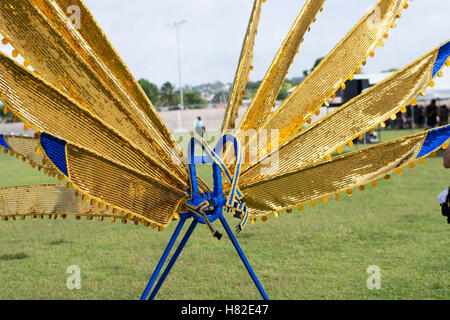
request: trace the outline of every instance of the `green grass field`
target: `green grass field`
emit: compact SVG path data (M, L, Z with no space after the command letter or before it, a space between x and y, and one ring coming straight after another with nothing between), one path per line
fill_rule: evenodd
M270 298L275 299L450 299L449 227L436 201L436 196L449 185L450 172L443 169L441 153L435 158L428 158L424 165L417 165L415 169L406 168L401 176L394 175L390 181L380 181L378 187L367 186L365 191L356 190L351 198L343 196L340 201L331 201L327 204L320 203L314 208L307 206L303 212L283 213L277 220L271 215L266 223L259 221L237 236L239 241ZM74 218L46 220L0 221L0 299L135 299L139 298L176 224L161 233L146 227L126 224L92 221L78 221ZM193 235L158 295L157 299L260 299L259 294L234 250L230 241L225 237L219 242L209 234L206 227L200 226ZM55 182L23 162L0 153L0 186ZM370 290L366 287L367 269L371 264L381 267L381 290ZM81 268L81 290L69 290L66 285L67 269L72 264ZM383 140L410 133L408 131L387 131L382 134ZM229 218L229 222L233 228L238 220ZM203 177L209 168L202 168Z

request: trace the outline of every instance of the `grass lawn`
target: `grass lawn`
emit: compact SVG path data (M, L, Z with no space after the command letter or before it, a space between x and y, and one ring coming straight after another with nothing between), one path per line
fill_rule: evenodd
M306 206L303 212L283 213L277 220L271 215L266 223L259 221L237 236L247 256L271 299L450 299L449 227L436 201L436 196L449 185L450 172L443 169L441 152L437 158L428 158L424 165L417 164L415 169L406 168L401 176L394 175L390 181L381 180L378 187L367 186L366 191L356 190L351 198L346 197L324 204L319 201L316 208ZM162 234L146 227L126 224L58 218L50 220L0 221L0 299L135 299L139 298L175 227L175 222ZM202 224L194 233L157 297L159 299L260 299L259 294L228 239L224 236L220 242L211 236ZM0 153L0 186L45 183L55 181L18 160ZM381 290L370 290L366 287L367 269L371 264L381 267ZM67 269L72 264L81 268L81 290L69 290L66 285ZM383 131L383 140L410 133L406 131ZM239 221L230 217L229 221L232 227ZM202 167L202 177L208 168Z

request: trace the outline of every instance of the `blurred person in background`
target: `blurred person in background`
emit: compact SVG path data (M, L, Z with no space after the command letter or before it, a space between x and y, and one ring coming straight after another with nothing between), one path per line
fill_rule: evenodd
M441 208L441 212L443 216L447 218L447 221L450 225L450 187L445 190L441 192L437 198L437 202L440 204ZM443 163L445 168L450 168L450 147L445 151L443 159L444 158Z
M196 121L195 124L195 133L203 138L204 127L203 124L202 120L200 116L198 116Z
M448 123L448 109L446 105L442 105L439 109L439 126L447 125Z
M434 128L438 126L438 120L439 112L438 108L436 104L436 100L432 100L431 104L427 105L425 109L424 115L426 119L426 128L429 129Z
M423 114L424 112L423 107L420 107L416 106L418 107L414 107L414 121L418 128L423 128L424 122L425 122L425 118Z
M412 116L412 109L411 105L408 105L406 108L407 112L406 113L406 124L410 130L411 129L412 129L414 120Z

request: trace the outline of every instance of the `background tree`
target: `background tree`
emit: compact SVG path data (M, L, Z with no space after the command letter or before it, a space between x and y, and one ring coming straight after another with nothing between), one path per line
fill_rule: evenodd
M292 88L292 84L287 82L283 83L282 87L277 97L277 100L283 100L287 98L289 94L288 91Z
M317 58L311 70L311 72L321 63L324 58L325 57L319 57L321 58Z
M190 91L185 91L183 94L184 103L186 106L195 105L205 105L209 102L207 100L203 99L199 93L195 91L192 91L188 90Z
M159 101L159 95L160 95L158 87L154 84L145 79L141 78L138 82L147 96L154 105L158 103Z
M255 81L249 81L246 85L245 94L243 98L244 99L251 99L253 98L262 82L263 81L259 81L253 82Z
M311 70L308 73L308 70L303 70L303 74L305 78L321 63L324 58L325 57L321 57L316 59L314 64Z
M179 94L178 96L176 93L174 87L170 82L165 82L162 86L160 90L160 100L163 105L172 106L177 106L180 102Z
M391 69L383 70L382 73L389 73L398 71L400 69L394 68L389 68Z
M212 99L211 102L211 103L218 104L226 104L228 101L230 92L229 90L227 91L220 91L216 93L215 94Z

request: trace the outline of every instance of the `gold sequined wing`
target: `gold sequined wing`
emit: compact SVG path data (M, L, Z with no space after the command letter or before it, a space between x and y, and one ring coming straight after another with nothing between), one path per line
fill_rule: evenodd
M176 215L181 208L185 199L185 182L163 167L159 166L158 162L143 153L108 125L42 79L36 76L7 57L0 53L0 98L21 118L29 123L40 132L40 145L37 151L42 153L60 172L65 177L82 192L84 198L89 197L112 207L118 212L125 213L131 217L136 217L164 228Z
M68 11L80 9L81 23L77 30L79 34L86 42L96 55L105 65L113 75L133 98L136 102L138 107L150 118L157 129L163 136L164 140L173 147L178 146L171 134L159 116L156 110L116 50L109 40L92 14L82 0L55 0L53 4L55 8L59 7L59 12Z
M39 140L34 137L19 136L11 135L6 135L0 134L0 151L2 148L5 154L10 154L11 156L15 156L33 167L39 170L45 169L47 174L49 169L53 168L50 162L41 156L36 154L36 150L39 145Z
M125 223L128 219L163 229L171 219L176 219L184 204L182 200L186 195L168 186L169 191L161 195L161 190L150 189L148 184L141 183L132 172L120 167L113 169L118 173L114 176L110 176L106 182L106 172L111 173L112 170L107 168L111 163L97 157L92 161L93 155L73 146L69 146L64 150L66 154L65 158L71 170L70 180L66 185L66 189L71 191L64 191L64 194L73 194L77 196L65 196L52 200L54 192L38 191L39 187L27 186L8 189L9 194L15 190L26 190L34 195L26 201L21 197L14 200L24 202L21 210L16 210L8 215L6 208L3 212L5 216L20 217L24 214L34 216L38 214L25 214L38 195L45 194L46 203L58 202L56 211L46 210L39 210L40 215L70 214L81 216L85 215L88 220L92 215L101 217L100 212L111 218L121 218ZM40 134L33 137L0 134L0 149L6 154L14 156L50 176L57 177L60 182L68 177L58 168L53 165L52 158L48 158L45 150L40 143ZM89 197L93 212L84 210L78 211L61 211L60 207L64 205L63 200L72 201L77 198L76 203L82 203L81 198L85 203ZM155 196L155 192L163 199L170 199L170 193L177 193L177 203L171 204L165 201L161 202L159 198L146 199L150 196ZM0 205L6 207L19 205L13 201L11 195L0 200ZM124 204L124 194L126 199L138 198L146 203L144 211L134 201L132 207L129 200ZM106 190L110 190L111 179L118 179L114 185L115 191L111 194ZM199 178L199 187L203 190L209 190L208 186ZM118 206L128 208L128 210L118 209ZM83 176L87 178L81 184ZM44 208L52 208L51 204ZM143 195L144 191L151 194ZM123 179L126 175L130 179ZM72 208L73 204L66 204ZM166 207L170 209L164 213ZM90 208L89 206L83 205L83 207ZM47 190L47 184L43 188ZM107 197L101 195L106 193Z
M83 216L90 220L95 217L102 221L105 217L113 220L119 215L114 215L108 208L98 208L97 206L82 200L81 197L77 197L72 190L68 190L64 185L58 184L46 184L44 185L35 185L11 187L0 188L0 218L6 221L9 219L14 220L24 220L28 217L33 218L43 218L48 216L49 220L53 217L55 220L59 215L64 219L69 215L76 216L78 220Z
M0 94L0 98L11 111L37 131L47 133L65 140L70 143L86 149L105 158L128 167L141 173L170 184L182 190L186 187L186 181L173 170L162 164L158 159L149 155L99 118L77 103L62 92L55 88L45 80L35 75L27 69L19 65L4 54L0 53Z
M222 131L225 135L227 131L235 128L235 123L239 109L242 104L242 99L244 95L246 85L248 81L248 75L252 68L253 52L254 44L261 13L261 9L263 0L255 0L252 12L242 48L240 57L233 85L231 90L229 99L222 126Z
M300 130L304 124L322 105L327 104L328 99L333 96L338 89L346 83L347 79L352 79L354 73L359 72L360 65L364 63L369 56L373 56L377 46L382 45L382 39L387 36L387 32L394 24L395 19L400 18L400 13L407 4L407 0L380 0L337 45L305 79L267 120L259 129L267 133L276 129L280 145L287 141ZM254 133L245 145L246 153L250 142L257 138ZM257 152L264 154L266 146L258 146ZM247 166L248 162L242 165Z
M5 0L0 3L0 31L14 47L16 52L22 55L41 77L70 97L90 112L97 116L144 152L158 161L160 165L174 172L180 179L187 181L186 169L180 158L180 154L175 142L167 138L170 134L161 122L155 123L158 117L151 119L138 105L141 101L134 100L135 95L130 94L123 85L124 81L119 81L116 77L117 72L113 73L109 68L111 64L105 63L89 45L74 26L70 25L60 7L53 2L41 0L20 1L16 0ZM122 60L115 60L120 65Z
M120 213L130 219L137 217L164 229L182 208L187 194L166 181L162 181L155 176L148 176L114 162L87 150L43 132L40 136L40 148L46 158L50 160L59 173L69 179L69 186L73 186L86 202L89 199L112 208L114 213Z
M185 193L173 187L142 175L137 174L131 170L86 151L47 134L43 133L37 137L29 137L5 135L0 135L0 148L24 161L28 160L32 167L36 167L52 176L58 175L60 181L65 178L70 181L64 186L51 185L15 187L0 189L0 216L16 218L28 216L59 215L74 215L78 217L85 216L89 219L96 217L102 217L120 218L125 222L129 220L157 227L161 230L169 224L172 219L176 219L178 214L183 208ZM13 198L14 191L18 197ZM37 155L35 150L41 150Z
M312 24L316 19L317 14L322 11L325 0L308 0L306 2L276 55L263 80L244 115L240 123L237 133L239 137L251 129L256 130L264 124L270 113L285 79L291 65L295 57L298 52L305 35L309 30Z
M91 66L94 71L98 73L108 86L126 106L130 103L130 98L134 103L133 107L144 113L135 111L135 116L140 119L144 125L149 127L152 136L169 152L174 151L174 158L179 162L178 155L182 152L172 135L159 116L156 110L110 41L83 1L79 0L56 0L52 1L34 0L34 3L47 18L50 23L70 42L72 46ZM67 23L67 19L79 13L79 20L74 23Z
M290 140L281 145L266 156L243 171L241 178L242 183L259 180L267 177L294 170L301 167L318 161L336 151L341 154L344 145L361 136L366 132L372 130L380 124L384 126L384 121L394 116L399 111L406 112L406 106L410 104L416 104L416 98L430 85L434 86L434 78L442 74L442 69L450 53L450 41L436 48L414 62L390 76L335 110L310 126ZM265 165L271 158L277 160L272 162L272 166ZM251 153L251 157L255 157L255 154Z
M314 207L319 199L326 203L330 198L339 199L341 191L351 197L353 188L365 189L365 184L371 183L373 187L378 184L377 179L390 179L392 173L401 174L404 166L414 167L416 161L423 163L427 155L436 155L435 151L441 147L447 148L447 142L450 137L450 125L393 140L332 158L266 179L239 186L245 195L246 203L249 209L250 217L252 224L259 216L265 221L267 215L274 214L277 218L280 211L285 210L289 212L295 207L302 211L304 204L309 203Z

